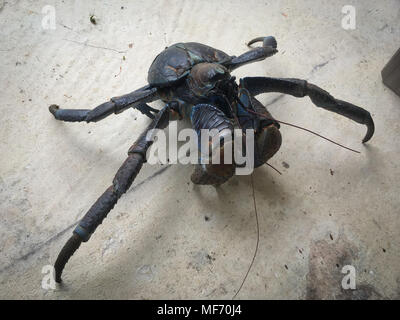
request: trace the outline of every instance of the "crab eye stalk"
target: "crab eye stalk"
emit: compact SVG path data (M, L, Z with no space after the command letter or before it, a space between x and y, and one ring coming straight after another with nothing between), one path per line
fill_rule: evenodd
M211 67L208 71L207 77L209 81L216 82L220 80L222 80L226 78L226 75L228 71L223 67L219 65L215 64L217 65L212 65Z
M194 94L198 96L205 96L215 87L218 82L224 81L230 79L230 75L228 69L221 65L214 63L201 63L196 65L192 68L188 77L188 83L189 87Z

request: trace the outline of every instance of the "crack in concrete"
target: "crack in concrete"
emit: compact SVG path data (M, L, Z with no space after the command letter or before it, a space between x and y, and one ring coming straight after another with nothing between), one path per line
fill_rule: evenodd
M14 259L10 264L1 269L0 268L0 273L2 273L6 271L12 267L19 262L27 260L29 257L33 255L40 250L45 246L50 243L54 240L58 239L60 237L79 222L80 221L77 221L72 224L49 239L42 243L36 246L34 249L18 258Z
M335 57L333 58L332 58L322 63L318 64L314 66L313 67L310 73L310 77L317 71L320 69L321 69L331 62L332 61L336 59L336 57Z
M313 66L313 68L311 72L311 74L312 74L318 70L318 69L322 68L330 62L330 60L327 61L317 65Z
M94 48L107 50L112 51L119 53L125 53L128 51L122 51L111 48L99 46L92 45L87 43L87 41L83 42L81 42L73 40L67 39L62 39L65 41L71 42L88 47Z
M149 181L161 174L165 171L171 167L171 164L169 164L154 173L144 180L137 184L133 186L128 190L127 194L130 193Z

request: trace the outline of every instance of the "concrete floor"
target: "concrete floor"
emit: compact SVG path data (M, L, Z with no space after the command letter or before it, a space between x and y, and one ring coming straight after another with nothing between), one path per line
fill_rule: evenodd
M238 299L367 299L400 297L400 168L399 164L400 98L381 83L380 71L400 45L400 2L396 0L377 1L373 0L351 1L356 10L356 30L345 30L341 27L342 9L347 1L259 1L167 1L1 1L0 6L0 82L2 90L0 96L0 298L23 299L160 299L230 299L238 289L248 269L256 244L257 232L250 176L235 177L220 188L194 186L190 183L191 165L145 166L130 191L125 194L88 243L82 245L65 269L64 285L54 290L42 290L42 267L54 262L59 251L84 213L110 183L116 171L126 157L127 149L150 121L137 111L130 110L94 124L57 123L48 112L48 105L56 103L65 108L91 108L113 97L145 85L149 65L161 49L175 42L194 41L205 43L237 56L246 50L245 42L257 36L275 35L280 52L273 57L237 70L235 76L268 76L304 78L322 87L338 98L352 102L370 111L376 123L376 134L367 146L360 143L366 128L340 116L314 107L310 100L272 94L259 96L276 118L304 126L361 151L355 154L294 128L282 126L283 146L269 162L283 172L281 176L266 166L255 170L254 185L260 228L260 246L254 263ZM356 290L341 290L342 268L346 264L356 268ZM55 6L56 30L42 29L42 8L46 5ZM90 24L89 17L94 14L97 18L97 25Z

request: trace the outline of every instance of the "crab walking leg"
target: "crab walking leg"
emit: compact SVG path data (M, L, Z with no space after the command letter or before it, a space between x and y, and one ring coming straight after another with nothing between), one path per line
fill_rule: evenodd
M150 119L154 119L154 115L151 113L158 113L159 110L151 107L148 104L144 103L142 104L140 104L135 107L137 109L143 114L150 118Z
M277 43L275 38L271 36L266 37L262 37L256 38L252 40L248 43L248 47L249 46L254 43L263 41L263 45L260 47L254 48L244 53L238 57L234 57L228 64L227 66L229 69L231 71L244 65L250 63L264 60L264 59L273 55L278 52L277 47Z
M262 93L273 92L278 92L291 95L297 97L302 97L309 96L312 101L316 106L344 116L356 122L367 126L367 132L362 142L364 143L370 140L374 133L374 122L369 112L364 109L345 101L336 99L323 89L313 84L309 83L305 80L289 78L248 77L247 77L240 80L241 86L249 90L250 94L255 96Z
M117 97L111 98L110 101L103 103L91 110L89 109L62 109L57 105L54 104L49 107L49 111L53 114L56 119L69 122L96 122L105 118L113 113L117 114L122 112L131 107L141 106L141 112L143 112L144 104L158 99L157 89L149 86L145 86L128 94Z
M88 241L91 235L102 222L107 215L113 208L119 199L129 188L139 172L143 164L146 160L146 152L153 142L152 139L148 139L147 134L153 129L163 129L168 125L170 108L168 104L160 112L156 114L155 118L147 128L128 151L128 157L115 175L112 185L104 192L92 206L76 227L71 238L66 243L59 254L54 266L55 272L56 282L60 283L63 269L70 258L79 247L81 243Z

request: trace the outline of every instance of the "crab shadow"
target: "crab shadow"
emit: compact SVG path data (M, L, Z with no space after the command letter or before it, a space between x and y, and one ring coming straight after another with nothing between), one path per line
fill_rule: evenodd
M91 298L95 295L105 298L129 298L129 296L137 298L148 298L148 294L142 291L143 286L151 285L148 281L153 281L158 276L148 276L151 278L143 280L141 273L140 265L148 266L151 275L152 263L163 264L155 267L165 273L167 269L175 270L181 268L185 261L190 258L190 250L196 247L202 247L203 243L188 244L184 237L178 241L184 248L173 248L180 233L179 227L176 223L186 212L181 212L192 208L183 208L183 210L166 211L162 219L163 223L146 223L145 229L139 233L150 235L141 240L134 241L134 231L126 236L125 241L133 245L134 249L127 252L123 250L116 250L115 256L116 261L109 264L103 263L104 271L98 270L82 275L77 279L68 276L66 283L60 289L59 296L72 299L81 298ZM201 203L198 220L195 215L189 216L198 221L204 221L203 212L213 212L214 225L218 232L224 232L224 226L229 225L232 230L242 230L241 220L249 219L249 212L237 210L233 211L235 194L240 193L246 197L249 202L246 207L253 211L252 185L250 176L235 176L225 184L217 188L210 186L202 186L187 184L192 168L188 166L178 165L169 169L180 173L174 181L169 182L171 189L177 189L183 185L179 179L186 177L184 184L188 190L188 196ZM272 184L274 174L264 169L257 169L263 172L262 179L254 177L254 191L256 195L261 195L274 201L283 201L280 195L282 188ZM163 293L167 287L173 296L179 298L181 293L175 291L174 278L157 279L164 286ZM177 207L176 197L159 197L157 207L168 208ZM66 268L66 275L74 269L73 275L79 274L82 270L82 262L76 259L71 259L71 266ZM165 250L173 252L174 257L167 257L168 263L164 264L158 257L165 257ZM162 243L156 240L157 236L166 233L176 236L164 236ZM74 282L81 282L79 290L74 287ZM228 292L221 297L229 298L233 293ZM128 192L120 201L126 201L127 197L131 197ZM97 248L94 252L85 254L101 254ZM161 298L161 294L154 294L150 297ZM131 284L124 284L128 277ZM204 270L203 276L211 276ZM132 210L132 215L137 215L136 210ZM115 223L126 223L126 221L118 221ZM269 211L264 208L262 214ZM174 176L174 171L169 173ZM131 287L134 282L136 286ZM130 295L126 296L128 290ZM84 250L84 245L80 250ZM231 205L227 206L230 201ZM235 219L231 218L236 215Z
M168 230L169 233L179 235L180 230L175 222L185 213L179 210L165 212L164 225L148 223L144 234L152 235L136 243L133 251L118 257L118 262L108 266L104 264L104 272L99 271L95 274L89 275L86 281L84 292L72 292L68 289L66 293L70 298L83 297L89 298L95 291L107 298L125 297L123 298L135 297L148 298L149 294L142 291L148 284L143 282L138 274L128 270L144 263L154 261L154 257L162 256L165 249L158 246L153 237ZM253 177L253 184L250 176L235 176L226 183L218 187L191 185L191 193L187 195L194 198L202 205L199 215L205 212L213 212L218 232L223 232L223 226L230 223L233 230L239 230L241 226L241 219L231 219L232 215L240 216L245 219L250 219L247 211L238 209L232 210L235 206L234 200L240 194L249 200L248 210L253 210L252 187L257 201L261 198L274 205L284 206L287 200L281 195L285 193L285 187L274 182L279 179L274 172L264 167L255 170ZM369 170L382 164L381 153L377 147L366 145L366 152L367 162L363 170ZM177 280L173 277L156 279L162 284L164 294L167 289L170 293L169 297L182 298L186 297L184 293L179 293ZM171 263L158 267L162 269L169 269L174 272L180 268L188 254L186 248L179 249L175 248L175 252L179 251L174 259L169 259ZM189 181L192 166L179 166L184 174L180 174L171 184L172 190L182 184L181 178L187 179L182 183ZM159 198L158 206L169 208L175 206L176 196ZM119 290L127 279L137 285ZM270 214L273 208L258 208L259 214ZM237 287L228 288L228 293L218 297L228 298L232 295L232 291ZM176 244L173 237L163 240L171 242L167 246L172 247ZM266 223L266 219L260 219L260 230L266 227L261 224ZM150 293L150 297L160 298L162 294ZM241 279L239 277L235 285L239 284ZM242 273L246 273L247 263ZM73 283L65 287L73 288ZM181 245L186 246L184 241L180 241ZM126 241L133 241L131 236ZM110 291L106 288L115 288ZM122 273L121 268L126 268ZM202 247L201 242L197 246ZM129 295L125 295L128 289Z
M145 229L140 233L149 235L148 237L135 241L134 232L125 235L124 241L133 245L134 249L127 252L122 250L115 250L115 262L102 264L103 271L99 269L94 272L88 271L77 279L68 276L56 295L71 299L100 297L107 298L126 297L126 290L134 297L142 297L147 295L139 288L147 285L143 281L143 276L137 272L138 266L142 264L147 265L153 261L161 261L153 257L165 256L165 245L161 245L157 240L158 235L167 233L179 235L180 231L176 223L189 208L183 208L179 210L171 210L163 213L163 224L153 223L145 223ZM223 232L224 227L229 223L234 230L240 230L241 226L240 218L249 219L248 211L253 210L253 185L255 195L279 204L284 205L281 195L283 191L281 186L274 183L274 173L264 167L256 169L252 184L250 176L234 176L226 183L216 188L212 186L199 186L188 183L188 197L193 197L200 204L199 211L199 219L203 219L203 212L212 212L218 232ZM82 136L78 137L65 125L58 125L57 131L64 139L64 143L71 146L71 153L75 153L84 161L98 162L98 146L85 141L82 148ZM172 190L180 190L190 179L192 166L177 165L170 168L157 171L149 168L142 171L145 175L156 176L171 170L176 170L174 175L176 179L167 182ZM177 207L176 202L181 196L174 192L171 197L158 197L156 206L164 208L172 208ZM71 263L67 265L65 273L79 274L85 261L80 261L76 257L71 259ZM122 163L124 159L117 159L111 153L103 152L100 166L104 163ZM248 203L245 210L235 209L235 200L238 194L242 195ZM98 239L94 249L86 250L86 254L101 254L100 249L104 241ZM187 258L186 248L172 250L181 260ZM138 288L124 287L122 283L126 280L127 276L131 282L138 284ZM129 201L132 195L129 190L119 201ZM131 188L142 193L144 192L138 189L143 182L135 182ZM170 241L172 247L175 242L173 235L162 241ZM184 121L178 127L190 127L190 123ZM133 216L138 214L137 210L132 209L128 214ZM174 270L170 263L161 267ZM145 182L156 183L153 179L144 178ZM170 283L171 279L159 279L166 284ZM263 208L260 212L268 214L268 208ZM78 288L74 286L74 282L81 282ZM127 223L127 221L112 221L116 223ZM132 143L137 134L132 133ZM153 189L156 192L162 186L158 186ZM151 206L145 210L144 214L151 210ZM85 251L85 246L81 246L80 251ZM115 209L109 215L116 214ZM240 219L231 219L235 215ZM182 261L177 261L177 268ZM185 241L180 241L181 244L185 245ZM89 130L85 126L82 130ZM101 132L100 128L95 130ZM182 253L176 254L178 250ZM227 298L232 293L228 293Z
M218 187L208 186L205 187L194 185L193 190L198 198L201 199L205 207L212 209L214 208L214 203L210 202L208 198L201 192L202 188L213 188L218 198L218 203L224 204L228 203L237 197L238 194L244 194L253 207L252 189L254 185L255 198L257 202L257 197L262 197L262 199L267 200L274 204L284 205L285 200L281 196L284 191L283 187L275 183L274 174L262 167L255 169L253 176L253 185L251 181L251 177L247 175L241 176L234 176L224 184ZM220 217L224 219L224 216Z

